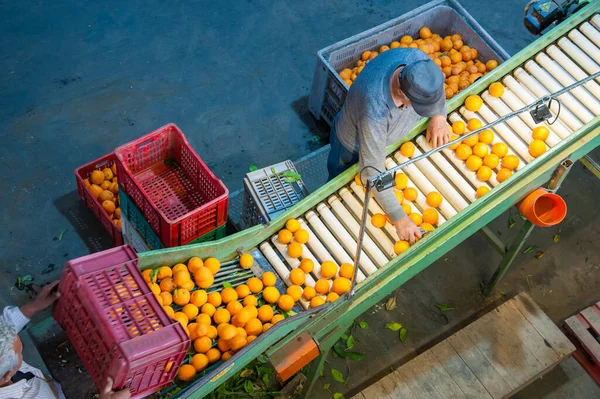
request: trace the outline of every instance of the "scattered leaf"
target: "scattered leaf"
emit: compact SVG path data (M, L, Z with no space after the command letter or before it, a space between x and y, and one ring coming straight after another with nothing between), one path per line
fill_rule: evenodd
M396 306L397 308L395 295L391 297L390 297L386 303L385 308L386 306L386 310L390 311L396 308Z
M359 322L359 325L361 329L368 329L368 323L364 321L360 321L362 322Z
M265 385L269 385L270 381L270 376L268 374L264 374L262 377L262 380Z
M251 380L246 380L246 381L244 384L244 389L247 393L251 393L250 394L254 392L254 386Z
M352 335L347 339L346 344L348 349L352 349L353 348L355 344L355 340L353 336Z
M227 282L224 282L223 285L224 288L231 288L233 287L231 283Z
M284 314L286 318L291 317L297 314L294 310L290 310L284 313Z
M53 240L57 241L61 241L63 238L63 236L67 230L65 229L61 231L58 235L53 238Z
M501 237L502 236L502 232L499 230L497 230L498 237L499 235Z
M400 329L399 337L401 342L405 342L408 333L407 329L403 327L403 328Z
M342 393L336 392L332 394L333 399L345 399L345 397Z
M274 167L271 167L271 172L274 174L276 174L276 171Z
M444 257L444 262L447 262L448 260L447 256L445 259Z
M313 135L311 139L313 143L314 142L315 143L319 143L320 141L320 137L316 135Z
M346 352L347 357L353 360L362 360L365 356L366 355L356 352Z
M299 173L292 171L287 171L283 173L282 172L281 176L284 177L284 181L288 183L296 182L297 181L301 179L301 175Z
M527 217L523 216L524 215L519 214L520 218L524 221L528 220Z
M499 299L503 301L507 300L506 299L506 294L502 291L501 290L498 296Z
M521 253L525 254L528 254L534 251L537 247L537 245L531 245L533 246L529 246Z
M345 383L345 380L342 373L339 370L335 369L331 369L331 374L334 380L338 382Z
M346 358L346 352L337 344L333 346L334 354L335 355L336 355L342 358Z
M344 334L342 336L341 334L341 339L345 341L348 340L349 336L348 338L348 335Z
M258 170L258 167L252 164L250 164L248 168L250 172L252 172Z
M393 322L395 323L390 323L386 324L385 328L389 329L393 331L397 331L401 329L402 328L402 324Z
M240 377L245 378L253 374L253 370L249 369L245 368L247 369L242 370L241 374L240 372Z
M543 251L539 251L533 256L538 259L542 258L545 254L545 252Z
M262 354L258 356L257 359L260 363L264 364L268 362L268 358L264 355L262 355Z
M323 385L323 389L329 391L330 385L330 383L325 384Z
M556 234L558 235L554 235L553 238L553 242L555 243L559 242L560 238L560 235Z
M445 312L450 310L454 310L456 308L452 307L451 307L444 303L445 304L436 304L436 306L441 312Z
M512 214L509 218L508 222L508 226L509 228L513 228L515 226L516 222L513 217L513 216Z

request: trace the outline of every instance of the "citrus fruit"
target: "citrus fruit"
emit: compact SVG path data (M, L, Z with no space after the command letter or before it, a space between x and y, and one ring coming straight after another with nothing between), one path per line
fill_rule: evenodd
M496 154L490 153L485 156L483 160L483 164L488 167L492 169L494 169L498 166L500 161L498 156Z
M429 209L424 210L422 216L422 220L427 223L432 225L436 224L439 218L439 215L436 209L432 208L427 208Z
M474 131L481 128L483 126L481 121L480 120L476 118L473 118L468 121L467 127L470 131Z
M371 217L371 223L374 227L379 228L381 228L385 226L386 222L386 217L384 214L379 213L375 214Z
M209 360L209 364L210 362L211 364L217 362L221 357L221 352L216 348L211 348L206 354Z
M303 292L301 287L298 285L292 285L287 288L286 293L287 294L291 296L294 300L296 302L300 300Z
M170 318L174 318L174 313L175 313L172 307L170 306L164 305L163 308L165 312Z
M213 319L216 325L229 322L231 318L231 314L228 310L223 308L220 308L215 311L213 315Z
M486 129L479 133L479 141L482 143L487 144L491 144L494 139L494 134L492 130L488 129Z
M328 281L324 279L321 279L317 280L314 287L317 293L321 294L325 294L329 292L330 286Z
M498 66L498 62L495 60L490 60L485 63L487 71L490 71L494 69Z
M475 155L472 155L467 158L466 163L467 168L472 171L476 171L482 166L483 162L481 158Z
M170 267L168 266L163 266L159 268L157 273L156 276L158 280L163 280L163 279L172 277L172 271Z
M142 275L145 282L147 283L151 283L153 278L154 281L156 281L156 276L155 276L152 278L151 274L153 270L151 269L146 269L142 271Z
M167 292L161 292L160 297L162 298L163 304L167 306L171 304L173 301L171 293Z
M501 97L504 92L504 87L501 83L497 82L493 82L488 88L488 90L491 96L496 97Z
M258 336L262 331L263 333L263 326L261 321L257 318L254 318L249 320L246 324L244 328L248 336Z
M489 167L484 165L484 166L479 167L481 168L477 171L477 178L481 181L488 181L492 176L492 169Z
M490 190L489 188L485 186L482 186L478 188L476 192L476 198L479 198L488 193Z
M246 337L243 336L238 334L233 338L230 341L230 346L233 351L236 351L246 346L247 342Z
M302 245L297 242L293 242L288 245L287 250L288 255L293 258L298 258L302 256L303 250Z
M460 144L457 148L455 152L457 157L461 160L465 160L470 156L472 155L472 151L471 147L465 144Z
M199 323L196 323L195 334L197 338L199 337L208 336L210 324L209 324L203 322ZM190 325L188 325L188 328L190 328Z
M173 298L173 302L178 305L183 306L189 303L190 299L190 295L189 291L184 288L178 288L174 290L172 294Z
M103 191L103 190L100 186L93 184L89 188L92 194L95 198L98 198Z
M301 226L299 222L295 219L291 219L287 221L285 226L290 232L295 233L299 228L300 230Z
M397 173L395 177L395 187L400 190L401 190L405 189L408 183L408 177L403 173Z
M220 338L225 340L229 340L233 338L237 333L237 330L235 326L229 324L225 324L220 330L220 332L218 328L218 333Z
M90 174L89 178L92 184L100 185L105 180L104 175L100 170L95 170Z
M354 274L354 267L352 264L348 263L343 263L340 267L339 272L339 276L342 277L350 279L353 278Z
M305 277L306 279L305 273L302 269L298 268L295 268L291 270L289 277L290 281L295 285L303 285L305 282Z
M321 264L320 273L323 278L328 279L334 277L337 272L337 265L332 261L326 261Z
M179 263L172 267L172 273L173 275L177 272L181 270L189 271L186 265L181 263Z
M279 308L284 311L288 311L292 309L294 305L295 302L293 298L289 295L287 294L283 294L285 295L281 295L277 303Z
M197 353L192 357L191 362L192 365L196 370L198 372L202 371L208 366L209 362L208 357L203 353Z
M196 282L199 288L206 289L211 287L214 281L214 277L212 275L210 278L205 280L201 280Z
M230 342L227 340L223 339L219 339L217 342L217 346L219 350L225 352L230 350ZM237 329L236 330L237 332Z
M410 246L410 245L407 241L401 240L399 241L397 241L394 245L394 251L397 255L402 253L407 250Z
M466 98L466 99L464 104L468 111L477 112L481 107L483 105L483 101L480 96L476 95L471 95Z
M235 288L236 291L239 299L243 299L244 298L250 294L250 290L248 286L245 284L241 284Z
M189 280L190 282L190 275L188 271L187 271L182 270L175 273L174 274L172 278L175 285L179 287L181 287L185 285Z
M182 308L182 312L188 317L188 320L192 320L195 319L199 312L199 310L197 306L193 304L188 303Z
M291 242L293 238L293 233L286 229L283 229L278 232L278 241L283 244L287 244Z
M270 323L274 325L281 321L285 319L285 317L281 314L278 314L274 315Z
M201 308L201 312L211 317L216 313L216 307L209 303L205 303Z
M222 353L221 359L224 363L225 362L230 359L233 355L233 352L231 351L226 351ZM248 341L249 344L251 342L249 338Z
M360 174L356 174L354 179L355 183L359 186L363 186L364 187L364 185L362 183L361 179Z
M114 201L115 200L115 196L114 195L111 191L107 190L103 190L98 197L98 199L101 203L108 200L110 201Z
M404 203L406 204L402 204L402 207L406 215L412 213L412 208L410 204Z
M479 138L477 134L470 136L462 140L462 144L468 145L468 146L472 147L476 145L479 141Z
M511 177L513 173L511 169L506 168L502 168L497 174L497 180L498 182L502 182L506 180L510 177Z
M313 271L314 267L314 263L312 259L306 258L304 259L302 259L302 260L299 267L306 273L309 273Z
M408 158L412 157L412 154L413 156L415 150L415 146L412 142L408 141L403 144L400 148L400 153L404 156Z
M263 291L262 296L263 294L263 299L268 303L272 303L270 304L276 303L279 298L280 294L277 288L270 286L272 287L266 287Z
M252 293L256 293L260 292L263 288L263 284L261 280L255 277L251 277L246 283Z
M432 231L434 230L434 226L429 223L423 222L419 227L423 230L428 231Z
M251 319L257 317L258 313L258 311L256 307L256 305L244 305L244 307L243 309L247 311L249 314Z
M188 260L188 262L187 266L190 273L192 274L196 273L197 270L204 265L203 261L199 258L197 257L193 257Z
M174 283L172 278L164 278L160 283L160 289L161 291L170 293L171 292L176 288L177 288L175 284Z
M416 200L418 196L418 191L413 187L407 187L404 191L404 197L407 201L411 201L411 202Z
M423 219L421 215L417 213L410 213L412 214L408 215L417 226L419 226L422 222L423 224Z
M161 289L159 285L155 283L150 283L149 286L152 292L156 295L160 295L161 291Z
M226 310L229 311L230 315L233 316L237 315L243 308L243 306L239 301L235 300L236 301L232 301L227 304Z
M104 168L102 171L103 175L105 180L112 180L114 176L113 171L109 168Z
M508 148L506 144L501 142L499 142L492 145L492 153L496 155L500 158L502 158L507 155L508 151Z
M221 305L222 303L222 299L220 293L215 291L216 292L211 292L211 293L207 295L207 302L215 307L217 307Z
M178 374L178 378L183 381L189 381L195 377L197 371L194 366L190 364L183 364L179 369Z
M258 310L258 319L263 322L267 322L271 320L274 314L272 307L269 305L262 305Z
M432 38L432 33L430 29L428 27L424 26L419 31L419 37L422 39Z
M304 229L298 229L294 234L294 240L301 244L304 244L308 242L309 238L309 233Z
M473 154L481 158L484 158L489 152L489 148L487 144L481 142L477 142L473 147Z
M312 298L310 302L310 306L311 308L315 308L324 304L325 303L325 299L323 297L319 296L316 296Z
M159 295L155 295L155 297L160 305L163 306L164 306L164 302L163 301L162 296Z
M547 139L549 135L549 130L547 127L543 126L537 126L537 127L533 129L532 134L533 139L537 140L541 140L543 141Z
M210 349L212 345L212 341L209 337L205 336L203 336L196 339L193 344L194 346L194 350L199 353L205 353Z
M210 315L204 313L200 313L195 320L197 324L205 324L209 326L212 324L212 320ZM210 328L209 330L209 334L206 335L210 337L210 335ZM214 339L214 337L211 337L212 338ZM204 309L204 304L203 307Z
M452 123L452 130L455 134L460 135L464 134L466 127L465 123L463 121L459 120L456 121Z
M251 254L244 254L240 256L240 260L239 262L240 266L244 269L250 269L252 266L254 262L254 260Z
M187 325L189 322L189 320L187 316L182 312L175 312L174 316L172 317L184 326L188 326Z
M272 286L274 286L276 283L276 276L271 272L265 272L261 277L262 282L265 287Z
M350 291L351 286L351 282L348 278L342 277L337 277L333 282L332 287L331 285L331 290L339 295L342 295L349 291Z
M308 286L304 288L302 296L305 299L310 301L316 295L316 291L314 287Z
M219 270L221 265L219 260L213 257L209 258L207 258L204 262L204 267L208 268L213 275L217 274Z
M542 140L536 139L529 144L529 151L530 155L536 158L545 153L546 151L546 146L545 144Z
M438 192L432 191L426 195L426 202L429 206L433 207L437 207L442 204L443 199L441 195Z
M221 292L221 298L223 303L227 304L232 301L238 300L238 296L236 290L230 287L225 287Z
M258 302L257 298L253 295L248 295L248 296L244 298L243 303L244 306L256 306Z
M519 158L515 155L509 154L511 155L507 155L502 158L502 168L507 168L505 169L513 170L517 168L520 162Z
M333 302L340 298L338 294L334 292L330 292L326 297L326 302Z

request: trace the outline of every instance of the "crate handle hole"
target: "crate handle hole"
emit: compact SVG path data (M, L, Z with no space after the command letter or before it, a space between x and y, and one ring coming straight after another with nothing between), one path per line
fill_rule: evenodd
M152 138L150 138L142 142L137 145L137 149L139 149L152 143L155 140Z

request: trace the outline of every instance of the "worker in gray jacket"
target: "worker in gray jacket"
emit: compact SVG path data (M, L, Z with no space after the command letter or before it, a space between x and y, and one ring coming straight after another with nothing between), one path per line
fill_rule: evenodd
M358 161L363 182L385 170L386 146L399 142L415 125L421 116L430 118L427 129L427 139L434 148L447 143L450 139L450 132L446 124L446 111L443 73L437 65L421 50L409 48L399 48L386 51L369 61L350 87L344 105L336 117L332 126L330 135L331 149L328 160L329 179L333 178ZM374 189L374 196L394 225L400 239L413 243L421 236L421 232L414 222L406 215L392 190L378 191Z

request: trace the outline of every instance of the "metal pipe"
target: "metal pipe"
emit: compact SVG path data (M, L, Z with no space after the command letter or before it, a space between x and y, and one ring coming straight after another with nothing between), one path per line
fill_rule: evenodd
M348 299L350 299L355 295L356 276L363 244L364 237L368 215L368 207L370 199L371 192L371 188L372 184L367 181L365 193L365 197L363 203L363 209L360 228L358 236L357 245L354 261L354 266L352 282L351 287L349 294Z

